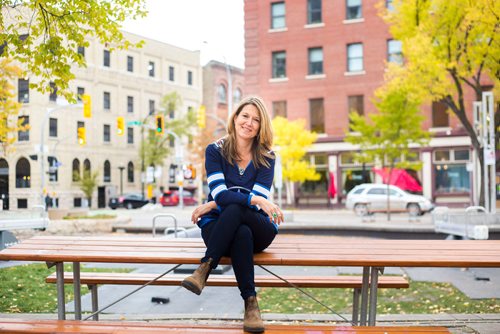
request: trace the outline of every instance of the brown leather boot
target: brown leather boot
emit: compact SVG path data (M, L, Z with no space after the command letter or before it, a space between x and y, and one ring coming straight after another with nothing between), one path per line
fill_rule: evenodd
M194 293L200 295L202 291L205 286L206 281L212 269L211 266L213 259L209 258L208 261L204 262L194 271L192 275L186 278L182 281L181 286Z
M262 321L258 304L256 296L251 296L246 299L245 302L244 327L243 325L243 330L252 333L260 333L264 332L264 325Z

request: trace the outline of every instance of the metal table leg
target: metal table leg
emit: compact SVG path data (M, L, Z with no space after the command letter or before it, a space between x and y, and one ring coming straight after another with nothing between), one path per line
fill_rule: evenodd
M370 292L370 299L369 314L368 325L371 326L375 326L376 321L377 303L378 281L378 277L379 269L382 273L384 268L374 267L371 269Z
M363 267L362 289L361 290L361 306L360 325L362 326L366 326L367 317L368 299L368 293L369 281L370 271L371 267Z
M64 320L66 319L65 314L65 304L64 281L64 263L62 262L58 262L54 265L56 265L57 296L58 312L58 320Z
M82 318L81 313L81 294L80 273L80 263L78 262L73 262L73 277L74 297L75 319L76 320L81 320Z
M99 314L97 313L98 309L98 286L97 284L88 285L88 286L91 292L92 306L93 319L94 321L98 321L99 319Z
M359 324L359 305L361 288L354 288L353 295L353 304L352 317L352 321L351 321L353 326L358 326Z

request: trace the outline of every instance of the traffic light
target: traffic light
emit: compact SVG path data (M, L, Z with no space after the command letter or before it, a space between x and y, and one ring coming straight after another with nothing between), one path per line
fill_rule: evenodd
M120 116L118 117L117 118L117 134L121 136L122 135L125 133L125 124L124 117Z
M201 105L198 110L197 117L197 124L200 129L204 129L206 126L206 109L204 105Z
M164 115L156 115L156 135L161 136L164 134Z
M84 118L91 118L92 113L91 108L91 98L89 94L83 94L81 97L83 104L83 112Z
M86 128L84 127L79 127L77 130L78 143L81 145L85 145L86 143Z

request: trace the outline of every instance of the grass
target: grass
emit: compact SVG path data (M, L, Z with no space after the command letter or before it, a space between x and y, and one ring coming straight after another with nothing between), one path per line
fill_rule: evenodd
M410 289L380 289L378 295L377 314L426 314L449 313L500 313L500 299L471 299L450 284L429 282L410 282ZM262 288L259 293L259 305L263 313L285 313L289 314L302 313L320 314L322 313L331 313L326 309L295 289L287 288ZM303 289L339 313L352 313L352 289Z
M45 278L55 271L55 267L48 269L44 264L31 264L27 265L15 266L0 269L0 313L52 313L57 311L57 298L56 285L45 283ZM111 272L130 272L130 269L106 269L86 268L82 266L81 271L94 272L100 271ZM73 285L65 285L65 294L66 302L73 299ZM82 285L82 295L88 292L87 286ZM66 265L64 271L72 271L72 265Z

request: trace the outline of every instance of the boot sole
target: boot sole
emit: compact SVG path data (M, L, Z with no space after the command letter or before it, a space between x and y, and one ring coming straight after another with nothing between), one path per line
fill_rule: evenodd
M264 327L251 327L243 326L244 331L252 333L262 333L266 330L265 329Z
M202 290L199 289L198 286L195 285L191 282L187 280L183 280L185 281L182 281L181 286L193 293L197 295L200 295Z

